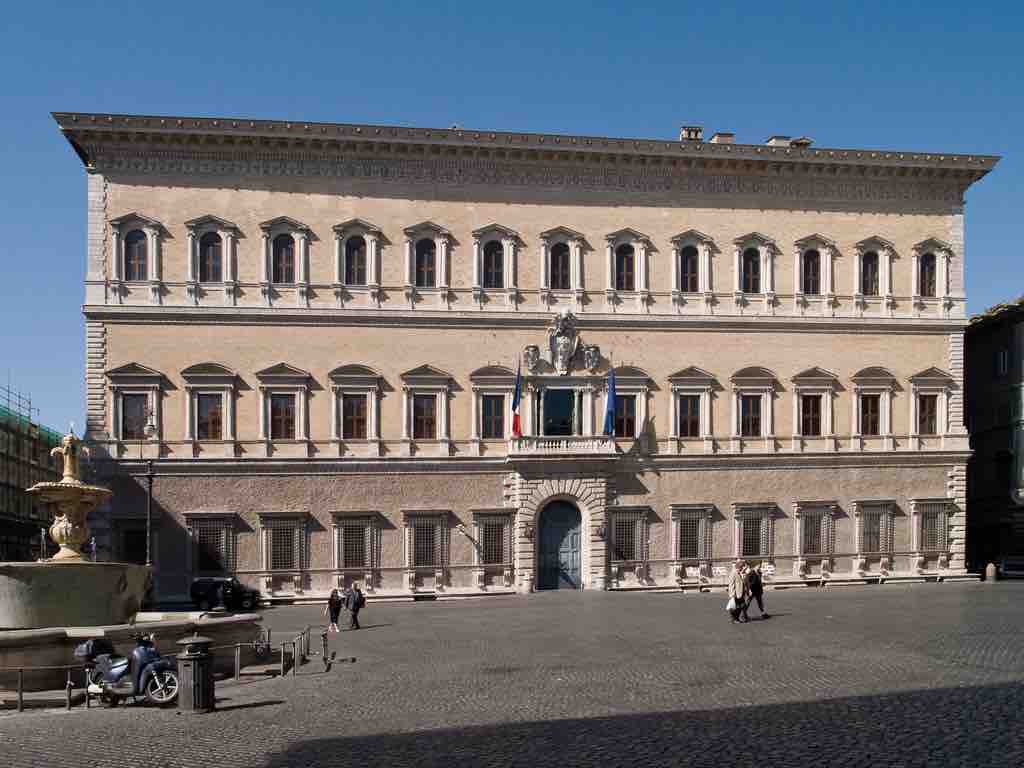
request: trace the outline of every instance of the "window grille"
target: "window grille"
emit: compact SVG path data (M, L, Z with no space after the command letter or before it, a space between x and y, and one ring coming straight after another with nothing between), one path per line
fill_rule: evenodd
M303 521L298 519L272 519L264 522L264 526L267 530L267 545L269 549L267 559L270 570L298 570L305 567L305 527Z
M946 502L929 502L921 504L920 519L920 543L918 549L922 551L943 551L947 548L946 523Z
M224 520L200 521L195 527L196 557L197 570L202 573L212 573L233 572L235 568L234 528L230 521Z
M679 290L683 292L694 293L698 291L699 282L698 279L698 252L695 246L685 246L680 253L680 283Z
M448 565L448 536L447 519L444 515L432 516L417 516L408 518L406 524L407 546L407 561L410 567L419 568L438 568Z
M376 543L377 537L375 519L371 517L355 517L336 521L336 533L337 561L339 569L347 569L358 568L363 569L377 567L378 553Z
M710 548L708 544L708 535L701 529L708 528L703 514L697 513L688 513L680 516L677 522L678 540L678 558L684 560L707 559L710 555Z
M804 511L801 516L801 554L806 555L831 555L834 550L834 520L830 511L822 510L820 511Z
M570 250L568 245L564 243L558 243L552 246L550 253L550 288L554 290L568 290L570 287Z
M504 279L504 245L499 241L493 240L484 245L483 258L483 288L499 289L503 287Z
M894 517L888 504L864 504L859 521L859 553L864 554L886 554L892 551Z
M611 513L611 545L613 561L644 561L648 560L647 529L648 516L646 511L635 511L631 512L622 511Z
M478 518L478 528L480 563L486 565L501 565L511 562L511 517L507 515L495 515Z
M700 437L700 401L701 399L699 395L680 395L678 400L679 406L679 415L678 424L680 437Z
M772 515L772 510L768 507L761 509L753 509L737 510L736 519L738 527L738 556L742 558L770 557L772 553L773 530Z

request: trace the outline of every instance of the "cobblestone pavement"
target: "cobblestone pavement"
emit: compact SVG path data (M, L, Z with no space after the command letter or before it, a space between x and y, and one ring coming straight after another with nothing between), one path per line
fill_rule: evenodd
M361 616L364 630L331 636L332 650L356 663L338 663L327 673L318 662L302 667L298 677L218 686L219 712L199 717L141 707L0 715L0 766L263 766L657 766L896 765L1021 766L1024 762L1024 731L1017 720L1024 709L1024 583L863 587L768 592L769 620L731 626L720 595L564 593L423 604L369 604ZM318 608L298 606L267 610L265 619L279 637L304 624L323 622Z

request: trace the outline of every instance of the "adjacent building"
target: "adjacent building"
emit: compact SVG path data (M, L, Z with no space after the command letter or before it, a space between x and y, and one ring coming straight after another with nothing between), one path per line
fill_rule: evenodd
M723 582L734 557L763 562L776 582L877 581L965 576L967 433L964 424L964 193L997 164L994 156L815 147L810 140L773 137L764 145L738 145L730 134L685 128L676 141L322 123L58 113L54 117L86 169L88 228L85 292L88 434L97 467L116 491L112 506L93 523L108 557L127 557L145 524L146 462L153 461L154 558L161 597L182 597L195 575L231 573L281 600L321 595L336 585L359 580L376 596L454 595L547 589L696 589ZM616 374L612 435L602 434L611 370Z
M973 452L968 469L968 502L971 513L968 534L968 557L971 568L981 571L988 562L997 563L1005 556L1024 555L1024 417L1021 412L1024 393L1024 298L1014 302L998 305L971 319L966 331L966 374L967 416Z

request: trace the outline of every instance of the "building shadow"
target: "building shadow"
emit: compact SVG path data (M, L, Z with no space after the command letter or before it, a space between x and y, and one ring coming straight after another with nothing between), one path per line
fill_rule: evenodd
M1015 724L1024 696L1024 684L1006 684L895 693L773 705L502 724L408 733L306 740L268 757L266 768L305 766L532 766L642 766L923 765L1020 766L1024 760L1024 731ZM749 689L750 700L758 698L756 687ZM827 681L821 681L822 694L829 690ZM690 694L680 690L681 700Z

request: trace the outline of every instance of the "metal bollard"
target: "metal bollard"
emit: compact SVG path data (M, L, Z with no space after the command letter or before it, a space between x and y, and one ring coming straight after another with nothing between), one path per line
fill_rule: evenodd
M286 671L285 642L282 642L280 649L280 676L283 677Z
M241 670L241 644L235 644L234 671L234 678L236 681L240 680Z
M196 634L178 641L177 645L184 646L186 651L178 656L179 684L179 710L195 713L205 713L215 710L215 683L213 673L213 656L209 650L213 641L209 638Z
M71 711L71 704L73 688L74 687L71 678L71 667L67 668L66 681L66 710Z
M17 711L21 713L24 709L23 692L24 674L24 670L19 668L17 682Z
M90 679L90 667L86 666L83 670L84 679L85 705L86 709L91 708L91 698L89 689Z
M984 574L986 583L990 584L994 584L998 577L997 569L994 563L990 563L986 566Z

